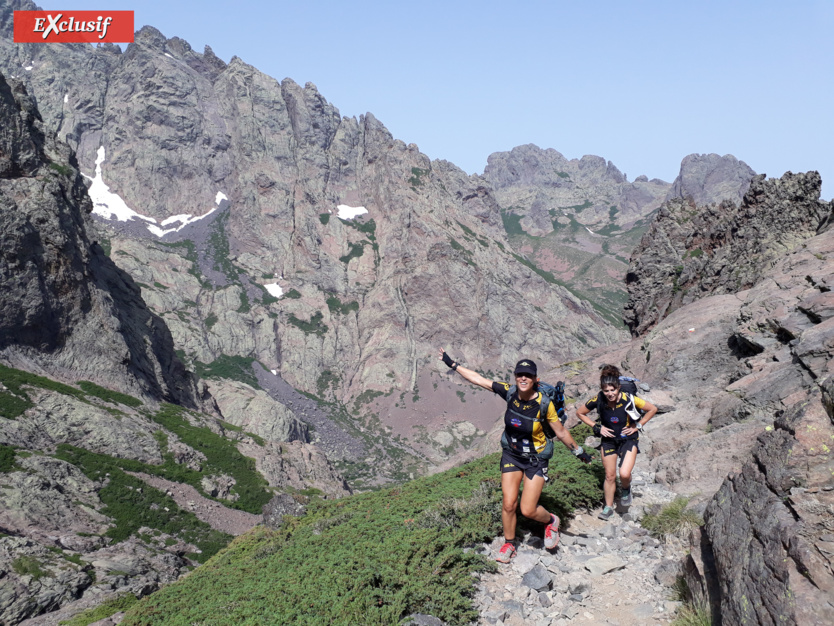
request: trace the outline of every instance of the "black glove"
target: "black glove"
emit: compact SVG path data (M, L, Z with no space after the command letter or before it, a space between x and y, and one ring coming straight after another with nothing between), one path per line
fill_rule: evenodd
M589 454L587 452L583 451L580 455L577 455L577 458L583 462L587 464L588 464L592 463L593 459L593 457Z
M592 456L583 450L581 446L573 450L573 454L581 461L589 465L593 460Z
M450 358L448 354L444 351L442 354L442 360L445 365L450 368L453 368L455 362Z
M601 437L601 424L598 422L593 425L592 429L594 436L599 437Z

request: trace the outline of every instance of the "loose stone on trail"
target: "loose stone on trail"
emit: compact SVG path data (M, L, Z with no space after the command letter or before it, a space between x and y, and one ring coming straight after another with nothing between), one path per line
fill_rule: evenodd
M625 567L625 562L619 558L614 556L602 556L590 560L585 564L585 568L590 571L592 576L599 576Z

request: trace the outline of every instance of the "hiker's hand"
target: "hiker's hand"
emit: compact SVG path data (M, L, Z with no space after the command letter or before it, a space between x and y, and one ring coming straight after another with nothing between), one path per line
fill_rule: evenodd
M638 432L638 429L635 427L629 427L624 429L623 429L622 433L627 436L629 436L633 434Z
M587 464L589 464L593 461L593 457L588 453L583 450L580 454L575 455L579 460Z
M601 431L602 425L598 422L597 422L593 425L592 429L594 436L599 437L601 437Z
M441 347L440 352L440 358L447 367L452 368L454 364L454 362L445 351Z
M612 438L615 436L613 431L609 428L602 426L601 425L600 432L601 436L604 437L608 438Z

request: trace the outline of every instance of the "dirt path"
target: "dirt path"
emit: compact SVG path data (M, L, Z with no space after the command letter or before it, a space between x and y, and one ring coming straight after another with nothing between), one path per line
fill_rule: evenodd
M202 521L207 523L214 529L234 535L241 535L262 522L262 516L228 508L217 502L204 497L192 486L137 472L128 472L152 486L168 493L180 507L195 514Z

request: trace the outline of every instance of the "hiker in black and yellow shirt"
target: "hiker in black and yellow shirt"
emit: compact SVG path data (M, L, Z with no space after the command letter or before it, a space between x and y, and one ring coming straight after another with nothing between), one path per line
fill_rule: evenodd
M547 439L545 428L552 429L552 433L582 461L590 464L592 457L576 444L568 430L563 426L553 402L547 402L547 416L539 416L544 396L538 389L537 365L529 359L520 360L514 369L515 385L490 380L452 360L441 348L439 357L446 365L472 383L492 391L502 397L507 403L504 419L505 428L502 436L501 481L503 498L502 518L505 541L497 557L498 562L507 563L516 553L516 542L515 538L519 500L519 489L523 481L524 487L520 500L520 511L525 517L545 524L544 541L546 549L554 549L559 543L559 518L537 503L547 479L548 461L552 453L552 442Z
M594 434L602 439L601 450L602 460L605 471L604 494L605 505L599 517L606 520L614 514L613 503L616 490L617 459L620 458L621 501L622 506L631 506L631 476L639 449L639 435L645 424L657 413L657 408L651 403L636 396L620 391L620 370L612 365L605 365L602 370L600 378L600 392L583 405L578 405L576 415L580 420L593 428ZM594 409L598 411L599 421L595 422L587 415Z

